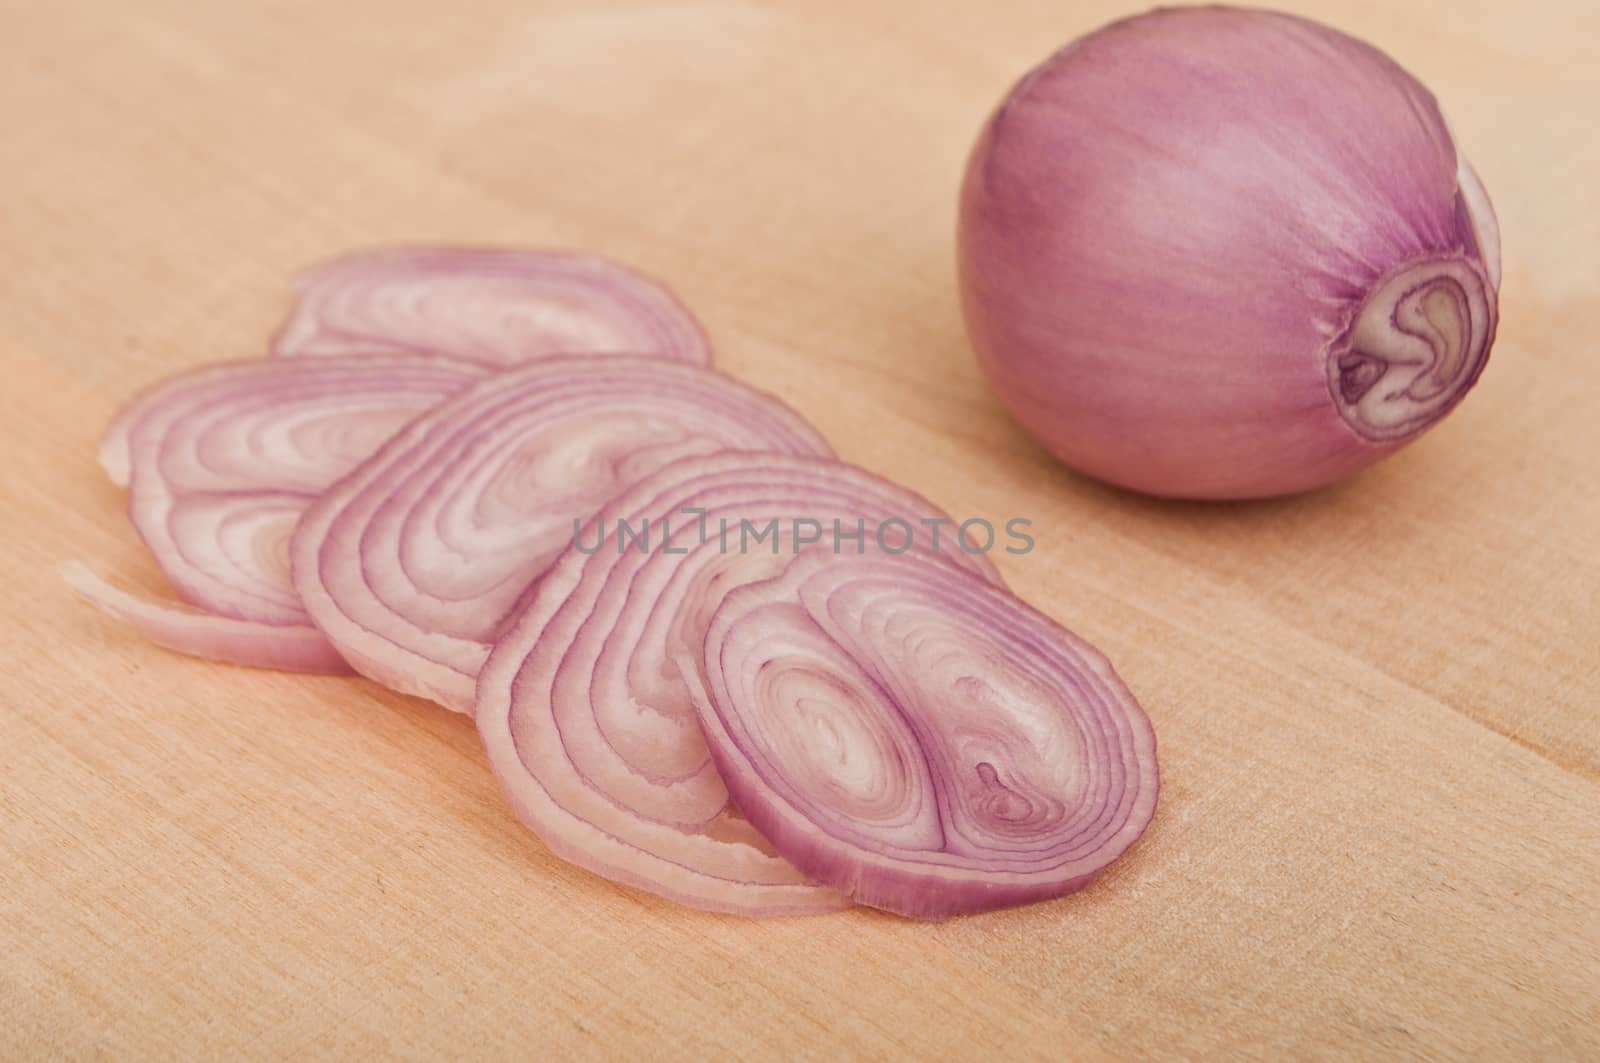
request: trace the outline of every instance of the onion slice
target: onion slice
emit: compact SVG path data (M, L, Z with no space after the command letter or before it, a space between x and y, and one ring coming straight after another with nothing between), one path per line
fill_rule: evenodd
M1055 897L1082 885L1135 842L1153 816L1159 787L1154 734L1143 711L1101 654L1004 591L953 568L874 556L800 559L779 577L735 591L720 606L708 627L701 655L705 688L695 690L695 706L715 763L739 807L776 849L807 874L867 905L929 919Z
M352 671L317 629L308 625L275 625L225 617L184 606L148 601L110 584L82 563L73 561L58 564L58 574L76 593L111 616L132 625L157 645L192 656L274 670L332 674L342 674Z
M422 417L311 507L296 532L292 546L294 582L312 619L360 672L397 690L430 698L456 711L471 712L476 678L491 645L532 582L572 543L578 526L614 495L678 458L731 449L828 456L828 445L800 416L779 401L708 369L641 356L577 356L542 360L500 373Z
M966 552L948 533L934 545L942 511L916 494L847 464L779 455L724 454L676 462L607 504L538 585L536 595L499 640L480 676L475 717L493 768L520 818L557 854L598 874L697 908L751 915L789 914L838 908L842 895L817 886L776 854L729 803L727 790L709 757L677 659L686 651L697 656L712 612L733 588L781 573L800 555L881 551L877 530L888 526L887 549L905 548L925 565L967 570L976 584L1000 582L986 555ZM635 528L646 521L669 534L641 552L623 538L622 521Z
M410 419L486 374L480 366L443 359L402 354L321 359L314 362L263 360L221 364L171 379L135 399L115 420L102 445L102 460L113 478L127 481L129 518L180 595L192 607L236 623L205 626L192 612L143 601L101 583L93 589L80 572L75 587L170 649L195 646L200 656L307 671L349 671L327 642L314 631L288 576L287 545L293 526L314 497L366 457Z
M340 257L309 270L298 279L298 302L272 344L275 355L340 355L375 351L445 354L495 367L561 354L636 353L704 365L711 361L709 343L694 316L664 287L619 264L588 255L547 251L479 248L421 247L372 250Z

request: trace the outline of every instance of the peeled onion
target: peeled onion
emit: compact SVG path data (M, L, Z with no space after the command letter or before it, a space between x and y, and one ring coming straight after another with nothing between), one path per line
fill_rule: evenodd
M1396 450L1451 411L1482 373L1496 329L1500 236L1487 196L1428 91L1381 51L1324 26L1277 13L1209 7L1163 10L1112 24L1062 49L1021 81L988 121L972 153L963 187L958 242L963 305L970 334L992 385L1025 428L1066 463L1109 482L1159 494L1207 498L1253 497L1306 489L1343 477Z
M526 249L422 247L381 249L345 255L302 274L295 309L274 340L274 353L281 355L339 355L383 351L446 355L498 368L545 356L596 353L646 354L704 365L711 361L710 347L698 322L666 288L621 265L590 255Z
M973 585L998 584L999 577L985 555L966 551L947 535L936 548L928 521L949 518L924 498L859 469L836 462L783 455L721 454L673 463L603 507L579 539L542 578L532 599L501 636L479 678L475 719L493 767L520 818L559 856L610 878L694 907L753 915L789 914L838 908L846 899L795 870L734 810L706 747L680 660L698 660L706 627L722 600L738 587L778 577L800 557L883 553L876 540L878 526L898 519L911 529L906 554L924 564L970 572ZM619 521L636 527L645 521L672 534L643 552L620 538ZM763 530L776 521L774 537L755 545L745 528ZM896 524L889 549L903 545Z
M829 456L830 447L799 415L778 400L710 370L652 357L587 355L539 360L498 373L412 422L375 456L321 496L300 521L292 546L294 584L313 621L358 671L397 690L430 698L456 711L471 712L476 676L503 625L531 585L573 540L578 526L615 495L673 460L728 449Z

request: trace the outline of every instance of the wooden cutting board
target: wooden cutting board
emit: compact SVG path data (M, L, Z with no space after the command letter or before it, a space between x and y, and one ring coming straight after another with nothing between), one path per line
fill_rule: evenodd
M1419 5L1337 0L1292 6L1380 43L1436 90L1498 205L1507 249L1500 338L1484 381L1450 421L1396 458L1343 486L1288 500L1227 506L1158 502L1099 487L1052 464L1010 423L977 374L958 320L951 265L954 192L970 137L1009 83L1055 45L1125 10L1104 3L742 2L68 2L5 0L0 71L0 454L0 569L5 579L0 754L0 1057L164 1058L443 1056L855 1057L1424 1058L1600 1057L1600 254L1593 114L1600 19L1587 1ZM853 459L915 487L957 514L1033 519L1038 549L1002 562L1015 588L1107 651L1156 721L1165 786L1157 821L1140 846L1087 891L1060 901L930 927L865 911L758 923L682 910L563 865L513 822L467 721L360 681L282 676L202 663L163 652L69 598L51 565L75 556L136 587L162 587L92 459L97 430L134 389L185 366L261 353L301 265L351 247L400 241L492 242L594 248L669 280L707 322L726 370L790 399Z

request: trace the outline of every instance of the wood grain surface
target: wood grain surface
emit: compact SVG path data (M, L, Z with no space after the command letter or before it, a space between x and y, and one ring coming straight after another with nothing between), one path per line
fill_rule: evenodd
M1103 3L908 0L579 2L372 0L0 0L0 455L0 668L0 1058L765 1057L1564 1059L1600 1059L1600 270L1597 9L1589 0L1297 3L1292 7L1379 43L1436 90L1497 203L1507 250L1500 339L1482 383L1449 421L1399 456L1346 484L1291 500L1235 505L1168 504L1107 489L1055 466L1014 427L979 378L958 320L952 266L954 194L970 138L1008 84L1057 44L1129 9ZM1166 786L1150 834L1093 887L1056 903L925 926L867 911L760 923L680 909L560 864L510 816L468 721L360 681L254 673L164 653L71 599L51 566L75 556L136 587L162 587L93 461L97 431L131 391L175 369L261 353L299 266L352 247L399 241L468 241L594 248L667 279L709 325L723 367L794 402L852 459L908 483L959 514L1033 519L1038 549L1001 562L1022 594L1106 650L1155 720Z

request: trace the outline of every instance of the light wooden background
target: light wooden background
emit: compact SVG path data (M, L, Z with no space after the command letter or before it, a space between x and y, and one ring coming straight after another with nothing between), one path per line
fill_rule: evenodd
M1242 505L1163 504L1106 489L1054 466L1013 427L977 375L958 321L951 264L954 194L967 145L998 95L1053 46L1129 8L1060 0L545 3L412 0L0 0L0 580L0 1057L253 1058L614 1055L833 1058L915 1055L1143 1058L1582 1058L1600 1055L1600 219L1595 5L1584 2L1330 0L1292 5L1382 44L1438 92L1498 206L1507 250L1500 339L1481 385L1448 423L1397 458L1345 485L1294 500ZM160 587L92 458L98 428L134 388L178 368L261 352L300 264L358 245L429 240L576 246L635 263L670 281L707 322L726 370L783 394L823 428L844 455L909 483L959 514L1033 518L1039 549L1003 563L1021 593L1108 651L1156 721L1164 800L1146 839L1095 886L1065 901L927 927L865 911L765 924L681 910L559 864L511 819L467 721L360 681L285 677L196 662L159 651L72 600L51 572L56 559L81 556L136 586Z

